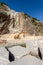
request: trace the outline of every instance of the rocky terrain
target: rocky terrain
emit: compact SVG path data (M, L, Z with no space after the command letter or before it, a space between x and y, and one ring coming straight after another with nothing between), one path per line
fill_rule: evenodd
M0 3L0 65L43 65L43 23L41 22L37 19L30 16L23 12L17 12L13 10L12 10L8 7L9 6L4 3Z
M25 13L21 12L17 12L13 10L10 9L6 4L2 3L0 3L0 32L1 36L3 34L12 34L19 33L17 37L18 38L20 34L21 36L21 33L24 37L27 36L35 36L33 35L38 36L43 36L43 23L42 23L37 19L32 17Z
M21 65L30 65L28 64L33 65L43 65L43 38L30 38L26 40L25 39L24 42L26 46L17 45L17 44L21 44L16 42L16 45L13 44L14 42L13 43L12 41L13 46L8 46L9 51L14 55L15 60L11 62L9 60L9 53L4 46L0 47L0 65L15 65L13 64L18 65L18 64ZM38 53L38 47L39 47L42 55L42 59L40 59L40 57ZM11 44L11 39L9 43ZM22 39L21 43L22 41L22 45L23 44L22 40L23 41ZM17 40L16 39L16 41L17 41Z

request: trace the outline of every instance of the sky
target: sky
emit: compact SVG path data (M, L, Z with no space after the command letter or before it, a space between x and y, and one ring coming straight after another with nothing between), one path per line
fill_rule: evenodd
M0 2L6 3L10 8L18 12L24 12L33 17L38 19L43 22L43 0L0 0Z

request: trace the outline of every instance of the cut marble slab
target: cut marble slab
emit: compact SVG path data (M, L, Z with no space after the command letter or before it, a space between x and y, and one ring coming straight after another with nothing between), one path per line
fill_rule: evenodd
M8 53L4 47L1 47L0 50L0 65L7 65L9 62L8 57Z
M28 56L24 56L22 59L18 59L20 60L7 64L10 65L43 65L43 61L34 57L30 55L26 55Z
M29 49L19 46L15 46L8 49L14 54L14 56L18 59L27 54L30 52Z

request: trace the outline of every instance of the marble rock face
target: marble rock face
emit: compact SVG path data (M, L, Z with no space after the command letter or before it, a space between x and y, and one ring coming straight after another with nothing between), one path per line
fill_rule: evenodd
M38 36L39 35L39 36L43 36L43 23L40 22L39 20L37 20L36 18L33 18L27 14L23 12L17 12L9 8L6 4L3 3L0 3L0 34L8 34L8 33L15 34L15 33L18 33L21 32L21 35L23 33L24 35L23 36L31 36L31 35L34 36L35 35L35 36ZM22 31L22 32L21 32ZM24 34L25 33L25 34Z

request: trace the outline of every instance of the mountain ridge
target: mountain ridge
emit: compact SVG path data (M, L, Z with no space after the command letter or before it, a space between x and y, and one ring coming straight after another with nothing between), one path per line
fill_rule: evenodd
M41 21L28 15L29 15L23 12L16 12L17 11L12 10L5 4L2 5L0 4L1 7L0 7L0 34L12 34L12 33L14 34L17 33L21 35L22 34L23 36L26 36L27 35L29 36L29 35L32 35L33 36L35 35L35 36L43 36L43 23L39 21ZM4 15L5 17L3 17ZM5 14L2 13L5 13ZM5 5L3 6L3 5ZM3 11L3 10L5 10ZM1 8L2 7L2 8ZM5 7L6 7L6 8ZM4 8L4 9L3 9ZM6 14L6 15L5 14ZM1 27L2 26L2 27Z

